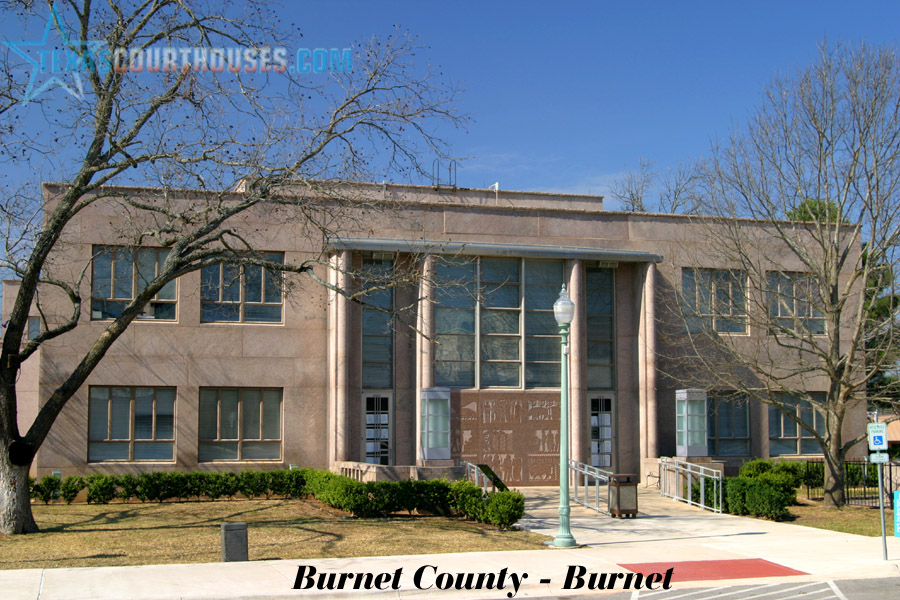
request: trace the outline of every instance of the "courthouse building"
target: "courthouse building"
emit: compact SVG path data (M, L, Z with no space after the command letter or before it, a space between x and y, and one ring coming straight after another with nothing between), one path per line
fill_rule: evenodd
M395 287L382 286L355 302L304 275L283 278L253 266L214 265L183 276L167 285L115 344L61 414L34 462L36 476L168 470L281 468L293 465L427 477L460 459L489 465L510 485L552 484L559 481L560 341L552 307L564 283L577 307L570 340L571 458L612 471L649 475L660 457L676 453L675 394L683 386L666 363L683 350L668 307L682 304L679 292L701 288L717 301L715 308L695 308L695 317L716 319L721 335L759 336L746 317L743 285L704 235L696 217L606 211L599 196L388 185L361 186L369 197L391 204L386 212L361 202L356 219L325 245L281 214L248 213L247 238L272 261L292 262L321 255L315 275L339 289L359 291L355 273L420 273ZM81 322L73 332L47 342L22 367L18 383L20 427L26 425L95 339L164 261L169 250L149 245L135 248L124 233L129 216L111 202L97 202L76 215L53 260L54 269L85 270ZM709 455L733 468L752 457L820 454L815 439L775 410L756 402L709 402L706 439ZM49 301L44 308L51 320L70 314L66 302ZM18 283L4 280L3 315L8 316ZM162 190L122 187L107 192L151 198ZM864 428L864 404L847 419L847 428ZM822 425L810 409L798 406L802 418ZM32 314L32 335L41 329L37 309ZM44 191L51 200L61 189L48 183ZM727 294L719 273L729 273Z

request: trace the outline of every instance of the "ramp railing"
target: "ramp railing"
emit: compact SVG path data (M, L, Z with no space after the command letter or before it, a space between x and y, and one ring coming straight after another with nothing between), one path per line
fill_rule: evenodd
M610 514L608 509L609 497L609 480L614 473L570 459L569 464L569 470L573 480L571 501L604 514ZM582 492L578 491L581 484Z
M723 483L722 473L718 470L685 461L676 458L660 457L659 462L660 494L667 497L718 513L722 513Z

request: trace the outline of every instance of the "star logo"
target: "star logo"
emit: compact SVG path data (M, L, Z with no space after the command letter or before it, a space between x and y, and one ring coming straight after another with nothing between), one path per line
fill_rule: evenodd
M25 93L24 103L29 102L43 92L60 87L77 99L82 99L84 95L84 88L81 74L82 70L96 70L96 64L93 57L98 55L100 48L105 42L99 41L81 41L73 42L68 39L55 6L51 6L51 12L45 26L42 39L37 41L4 42L11 50L20 56L33 67ZM58 32L62 42L61 46L50 40L52 31Z

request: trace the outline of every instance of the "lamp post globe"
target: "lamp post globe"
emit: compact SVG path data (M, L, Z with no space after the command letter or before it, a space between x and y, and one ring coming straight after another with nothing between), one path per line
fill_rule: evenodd
M553 305L554 315L560 329L561 346L560 411L560 473L559 530L553 541L553 545L557 547L575 547L576 542L570 531L570 515L568 473L569 451L568 420L568 361L569 351L568 344L569 328L575 314L575 305L569 297L565 285L563 285L559 297Z

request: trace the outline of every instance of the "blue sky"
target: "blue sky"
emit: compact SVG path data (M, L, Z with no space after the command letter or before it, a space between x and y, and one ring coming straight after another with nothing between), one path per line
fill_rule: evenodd
M417 34L430 50L422 56L465 89L460 108L474 119L467 131L446 131L455 155L465 158L458 165L458 185L484 188L498 180L502 189L605 194L609 182L637 164L640 155L652 161L656 171L703 156L713 138L725 136L733 125L740 125L759 98L763 84L813 60L820 41L895 43L900 35L900 2L777 1L593 2L389 2L332 0L284 2L283 23L295 23L303 34L303 47L344 47L375 34L391 34L395 25ZM12 20L0 24L2 40L38 39L42 23L34 21L26 36Z
M429 60L465 89L462 108L475 119L468 131L451 134L455 154L469 158L458 165L458 185L483 188L499 180L501 188L603 194L610 180L645 156L661 171L679 161L689 161L705 154L712 139L726 135L733 125L739 125L758 100L763 84L812 61L821 41L896 43L900 34L900 3L815 1L595 2L306 2L293 18L300 26L308 46L340 46L367 34L388 31L395 24L413 31L430 47Z

